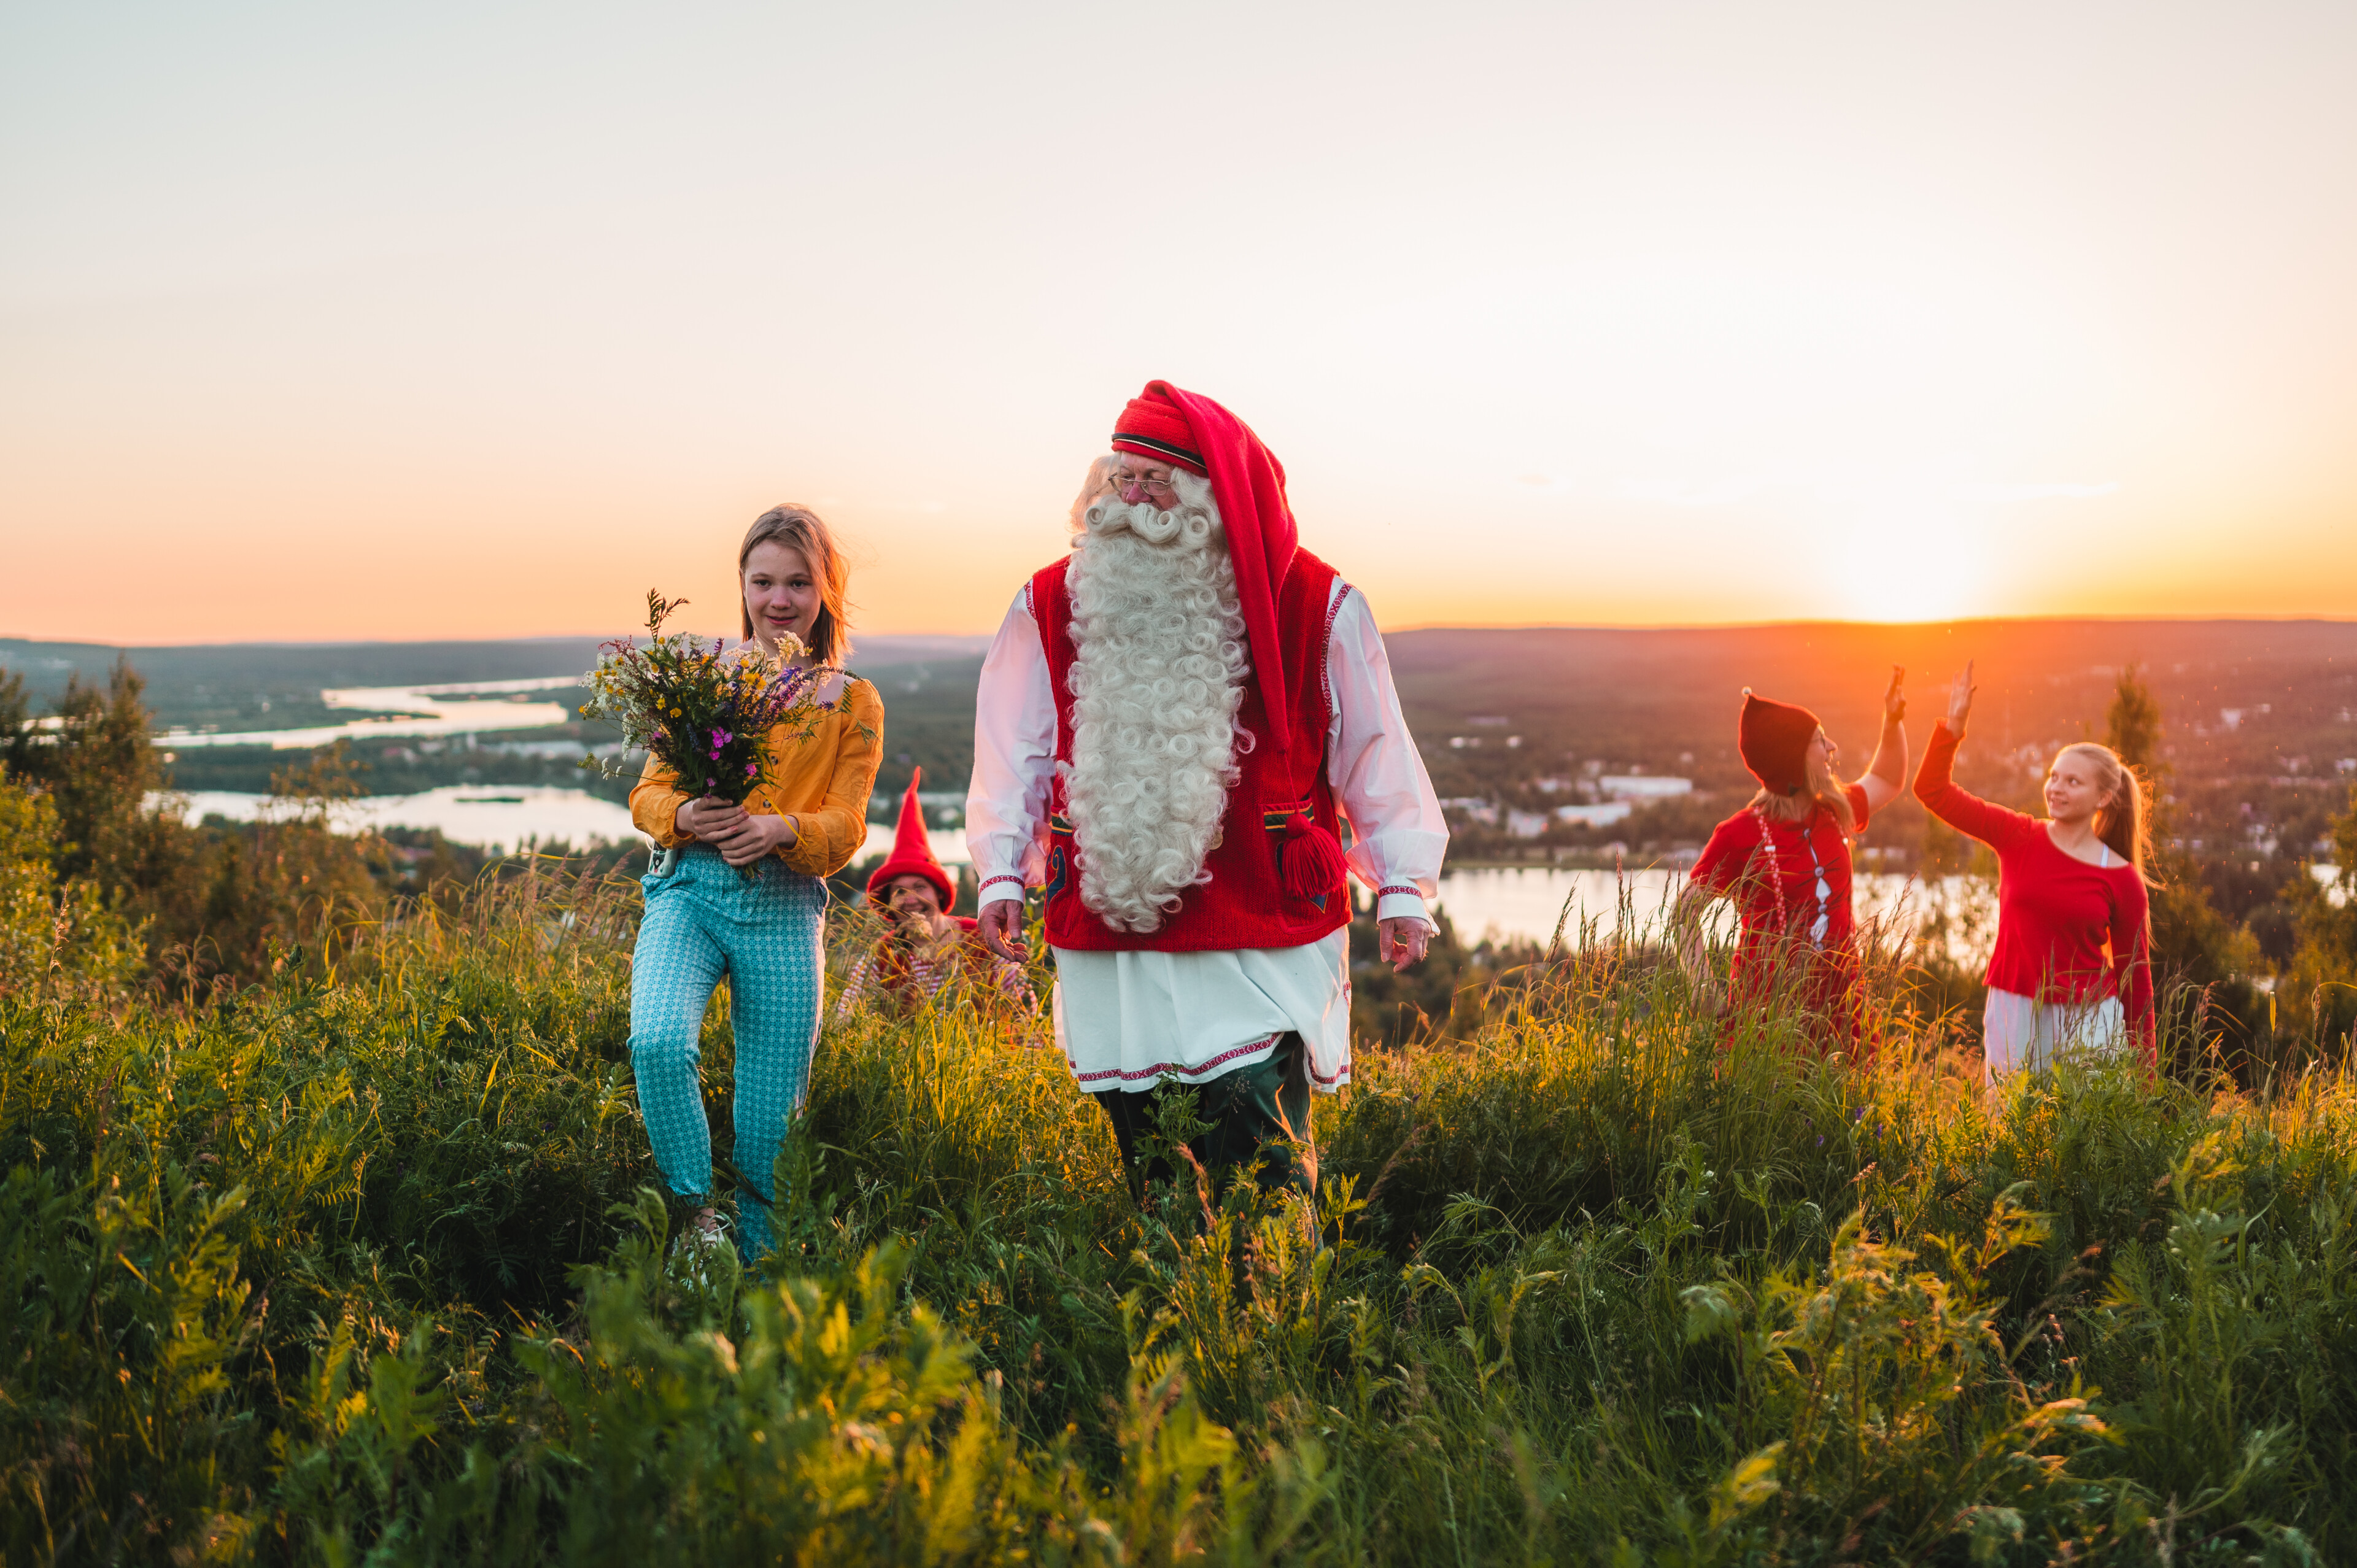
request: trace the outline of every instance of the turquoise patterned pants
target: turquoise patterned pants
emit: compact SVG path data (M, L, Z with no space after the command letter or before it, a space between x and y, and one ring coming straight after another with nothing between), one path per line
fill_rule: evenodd
M773 1245L767 1206L774 1197L774 1164L789 1119L802 1107L818 1029L823 987L823 883L766 859L750 881L707 846L691 845L678 852L669 870L644 876L645 909L633 957L630 1046L640 1110L662 1177L673 1194L692 1198L713 1191L709 1131L698 1078L700 1027L712 993L724 974L730 980L735 1052L734 1159L739 1174L759 1194L739 1194L737 1242L748 1260L759 1260Z

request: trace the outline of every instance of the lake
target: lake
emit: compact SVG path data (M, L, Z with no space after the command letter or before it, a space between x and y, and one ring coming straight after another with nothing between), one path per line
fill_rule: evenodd
M1622 872L1534 867L1455 870L1443 877L1437 901L1468 943L1491 934L1509 940L1548 941L1569 905L1565 938L1572 941L1581 922L1593 922L1609 936L1624 907L1637 934L1652 935L1685 878L1684 872L1645 869ZM627 843L639 838L626 808L577 789L453 786L410 795L364 798L334 808L335 823L344 832L394 826L439 830L451 841L511 850L527 842ZM1985 885L1953 877L1929 887L1907 876L1860 875L1856 880L1859 916L1893 915L1911 925L1933 907L1961 910L1986 897ZM269 796L203 790L180 797L191 822L215 811L235 821L253 821ZM930 830L932 851L947 865L969 862L962 829ZM888 823L870 823L861 857L888 851L894 835Z
M581 847L594 841L626 843L641 841L626 807L577 789L485 786L449 786L408 795L363 798L335 806L330 815L338 830L350 832L389 827L438 829L450 841L511 851L530 841L550 843L561 840ZM190 822L216 813L238 822L253 821L273 798L259 794L222 791L196 791L177 795ZM928 835L935 853L945 864L961 865L968 860L962 830L933 830ZM888 851L893 835L890 824L870 823L863 855Z
M367 712L371 716L334 725L241 732L167 732L155 737L162 748L266 745L279 750L328 746L338 739L413 737L554 727L570 723L577 716L568 703L525 701L527 693L577 686L579 676L565 676L402 687L326 689L319 695L328 708Z

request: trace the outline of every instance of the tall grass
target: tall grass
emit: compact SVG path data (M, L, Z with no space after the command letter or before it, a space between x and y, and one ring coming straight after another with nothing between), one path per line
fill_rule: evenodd
M631 889L530 875L449 912L418 908L209 1009L16 992L0 1001L0 1294L11 1318L0 1391L0 1551L16 1562L1303 1562L1366 1563L2309 1562L2357 1554L2357 1350L2345 1261L2357 1235L2357 1076L2323 1066L2255 1101L2109 1070L2067 1070L1987 1101L1934 1020L1910 1023L1894 963L1876 971L1892 1038L1871 1067L1817 1061L1789 1009L1722 1028L1697 1015L1676 971L1601 929L1472 1004L1472 1035L1361 1057L1351 1092L1317 1104L1320 1198L1164 1190L1134 1206L1103 1122L1055 1054L995 1021L944 1011L830 1025L804 1122L780 1158L780 1253L758 1274L671 1255L626 1061ZM725 1132L729 1039L716 1007L705 1040L715 1133Z

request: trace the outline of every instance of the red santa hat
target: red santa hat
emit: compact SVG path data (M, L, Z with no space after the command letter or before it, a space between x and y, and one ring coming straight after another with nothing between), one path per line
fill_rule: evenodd
M1128 403L1115 424L1114 449L1169 461L1209 479L1227 539L1264 712L1258 744L1290 753L1292 704L1287 678L1316 679L1315 671L1287 671L1281 655L1275 597L1297 551L1297 528L1287 499L1284 467L1243 422L1218 403L1155 380ZM1335 833L1297 811L1289 820L1282 869L1287 890L1300 897L1318 896L1341 882L1344 858Z
M1747 768L1768 790L1780 795L1796 795L1807 788L1806 751L1821 725L1815 714L1803 707L1759 698L1747 686L1738 728L1739 750Z
M1141 395L1129 401L1117 421L1112 444L1114 450L1166 461L1182 467L1200 478L1209 476L1203 456L1177 403L1168 396L1167 383L1151 382Z
M1275 596L1297 549L1297 529L1286 498L1284 467L1245 424L1218 403L1156 380L1127 404L1114 428L1114 449L1168 460L1209 479L1227 538L1253 658L1254 678L1260 683L1265 713L1262 743L1289 752L1291 707L1278 639Z
M866 887L870 903L879 902L881 886L894 878L911 875L926 877L941 895L942 908L945 912L954 904L955 889L945 870L931 851L918 795L922 769L914 769L899 810L893 849L885 861L871 874Z

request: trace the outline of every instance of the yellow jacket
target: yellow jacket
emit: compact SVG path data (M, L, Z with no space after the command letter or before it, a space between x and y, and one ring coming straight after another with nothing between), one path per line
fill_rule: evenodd
M823 712L808 737L798 738L785 726L771 735L770 776L744 804L748 812L788 816L797 826L796 843L775 853L790 870L814 876L831 875L851 863L865 843L868 800L879 763L884 718L881 699L871 682L846 677L840 699ZM666 848L694 842L694 834L677 830L677 808L691 797L675 788L675 775L651 757L630 800L634 825Z

